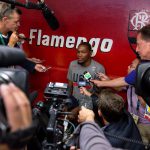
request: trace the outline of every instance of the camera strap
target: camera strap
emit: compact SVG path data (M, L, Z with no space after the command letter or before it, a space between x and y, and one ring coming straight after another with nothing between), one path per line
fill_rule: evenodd
M14 132L8 133L2 136L1 135L0 142L2 144L6 144L12 149L21 148L28 144L28 143L33 136L35 132L35 125L32 125L31 127L21 130L16 131Z

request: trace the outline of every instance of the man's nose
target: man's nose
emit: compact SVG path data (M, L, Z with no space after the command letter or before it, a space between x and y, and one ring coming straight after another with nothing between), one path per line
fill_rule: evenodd
M17 24L18 28L20 26L20 22L18 22Z
M136 52L140 51L139 50L138 45L136 48Z
M79 57L83 55L80 53L77 54Z
M130 69L130 65L129 64L128 69Z

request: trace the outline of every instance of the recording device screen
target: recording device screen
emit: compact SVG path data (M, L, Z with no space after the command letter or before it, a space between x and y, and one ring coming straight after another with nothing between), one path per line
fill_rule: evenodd
M90 73L86 71L82 74L84 74L84 78L87 80L93 79L92 78L92 77Z

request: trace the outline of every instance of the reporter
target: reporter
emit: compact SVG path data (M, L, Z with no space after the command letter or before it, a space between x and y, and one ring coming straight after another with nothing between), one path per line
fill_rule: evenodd
M82 106L81 110L78 117L79 118L79 122L82 122L77 130L75 131L79 132L80 136L79 141L80 139L80 150L99 150L103 149L116 150L120 150L117 148L113 148L110 143L106 138L104 134L97 124L94 121L94 115L93 111L89 110ZM71 150L73 150L73 146L72 145ZM81 131L78 131L79 130Z
M20 9L14 8L11 7L11 5L3 2L0 2L0 45L5 45L11 47L19 47L18 43L20 39L19 38L18 30L20 26L20 17L22 13ZM46 67L40 64L37 64L27 59L25 59L25 60L20 66L24 68L30 72L33 72L35 70L39 72L45 72Z
M103 119L105 125L106 126L101 129L99 127L95 122L95 117L94 112L84 107L83 106L80 112L79 111L78 121L82 123L77 127L77 128L74 134L76 135L80 134L79 139L79 143L81 150L84 149L95 149L93 150L105 148L109 145L107 145L107 141L108 139L109 141L113 147L125 148L126 149L131 149L135 148L136 149L140 149L140 150L144 148L142 145L131 142L131 143L120 139L118 138L113 138L108 135L114 135L120 137L129 138L133 140L135 140L142 141L138 130L130 114L124 110L124 102L122 98L120 96L109 90L103 90L99 96L98 103L98 112L99 114ZM102 141L106 144L106 145L102 145ZM106 135L107 140L105 138ZM77 141L77 139L74 140ZM95 147L92 146L94 145Z
M15 133L19 132L23 132L26 130L30 129L31 126L32 128L32 120L31 109L29 101L23 92L17 87L12 83L11 83L7 85L2 84L0 87L0 95L3 99L4 105L6 110L6 114L9 126L10 126L10 133L9 133L8 132L8 136L12 135L10 134L11 133L15 135ZM4 144L0 144L0 149L11 149L9 144L7 143L2 143ZM33 136L29 134L22 137L24 138L22 139L18 139L24 141L27 140L28 140ZM15 141L8 141L14 143L18 141L13 140ZM18 143L17 143L18 145L20 144ZM21 138L22 136L20 137Z

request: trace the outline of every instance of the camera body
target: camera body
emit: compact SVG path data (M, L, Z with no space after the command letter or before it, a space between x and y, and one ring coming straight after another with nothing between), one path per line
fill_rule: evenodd
M24 70L17 69L5 68L0 68L0 84L4 84L13 83L22 90L26 93L27 96L28 94L28 73ZM0 117L1 115L0 122L0 136L6 132L7 132L8 128L9 127L7 122L5 109L2 98L0 96Z
M69 100L68 84L64 83L55 82L51 82L49 83L48 83L44 91L44 96L46 100L44 103L40 102L37 103L36 108L33 108L34 111L34 109L39 112L34 114L37 114L37 118L41 120L38 122L42 123L41 121L43 117L43 116L48 119L46 121L46 126L44 122L43 124L45 129L45 133L43 138L42 144L42 149L45 150L60 150L67 149L67 147L66 143L68 140L68 139L74 130L75 128L73 124L68 120L67 119L67 115L69 115L72 113L70 112L66 112L68 106L71 102L70 98Z
M51 83L48 83L46 88L44 92L44 96L48 98L54 98L52 97L62 98L60 99L64 98L62 99L68 98L69 93L68 92L68 85L65 83L53 82L49 82Z

